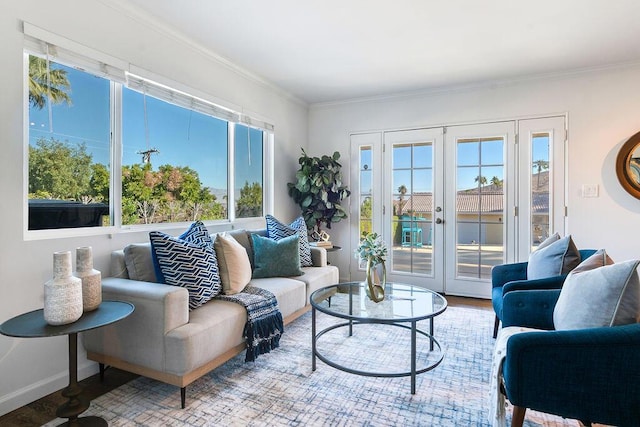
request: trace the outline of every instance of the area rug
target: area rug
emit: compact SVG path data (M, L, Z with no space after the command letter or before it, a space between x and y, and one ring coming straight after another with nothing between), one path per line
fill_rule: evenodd
M337 370L318 360L316 372L311 370L311 314L307 313L286 327L279 348L251 363L245 363L243 353L187 387L187 408L180 409L180 388L140 377L94 400L84 415L98 415L107 420L110 426L488 426L489 388L492 348L493 311L483 309L450 307L435 319L435 335L444 349L444 361L434 369L418 376L416 395L410 394L410 377L390 378L363 377ZM356 325L353 337L348 338L346 329L337 329L322 337L319 346L325 356L336 357L341 364L383 371L401 371L409 366L409 333L403 328L374 325ZM525 426L579 426L578 422L532 411L527 411ZM429 352L428 340L421 339L418 350L418 365L429 363L437 354ZM325 327L337 321L318 313L318 326ZM428 322L420 322L420 328L428 332ZM46 425L57 425L64 420L58 419ZM509 422L512 408L507 408Z

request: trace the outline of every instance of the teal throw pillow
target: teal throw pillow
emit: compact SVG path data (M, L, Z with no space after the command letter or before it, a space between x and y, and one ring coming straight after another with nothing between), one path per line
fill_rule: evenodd
M299 236L295 235L283 238L277 241L272 239L255 234L251 235L253 245L254 257L254 263L253 278L280 277L298 276L304 273L300 267L299 240Z
M300 262L302 267L308 267L313 265L312 260L310 246L308 239L308 232L306 224L303 217L296 218L293 222L288 225L281 222L271 215L266 215L265 218L266 222L267 236L272 239L277 240L294 235L299 235L299 244Z
M557 233L547 239L533 252L530 255L527 267L527 279L531 280L557 276L567 274L577 266L581 262L580 254L570 235L560 238Z
M584 261L570 273L565 281L553 313L554 328L558 330L564 330L623 325L640 322L640 282L638 276L637 268L640 261L636 260L622 262L616 264L607 256L605 251L601 249Z

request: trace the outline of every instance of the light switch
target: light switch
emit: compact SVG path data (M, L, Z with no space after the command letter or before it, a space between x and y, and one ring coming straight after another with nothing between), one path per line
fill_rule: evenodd
M583 198L587 198L598 197L599 195L599 186L596 184L583 184L582 187L582 196Z

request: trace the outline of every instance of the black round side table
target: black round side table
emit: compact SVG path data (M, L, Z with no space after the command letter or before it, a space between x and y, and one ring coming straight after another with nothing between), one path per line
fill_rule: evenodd
M19 315L0 324L0 333L7 336L24 338L45 337L68 335L69 379L69 385L62 391L62 395L69 399L57 409L56 415L61 418L68 418L68 422L61 424L67 426L108 426L107 422L103 419L95 416L78 418L80 414L90 407L90 401L82 395L82 388L77 381L77 333L101 327L123 319L130 315L135 310L132 303L118 301L103 301L96 310L84 313L80 319L72 323L58 326L53 326L46 323L43 309L37 310Z

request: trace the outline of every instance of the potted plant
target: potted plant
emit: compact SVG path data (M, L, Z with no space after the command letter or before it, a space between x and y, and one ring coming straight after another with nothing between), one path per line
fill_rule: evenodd
M302 210L302 214L308 229L320 234L322 223L330 229L331 225L347 217L347 212L341 205L342 201L351 194L342 181L341 165L338 161L341 155L336 151L332 156L310 157L302 148L302 155L299 159L300 168L296 173L296 182L287 183L289 194Z
M367 287L366 289L368 297L375 302L381 302L384 298L384 289L386 282L386 269L385 262L387 254L387 247L382 237L374 232L372 233L364 233L355 252L356 257L366 262L366 279Z

